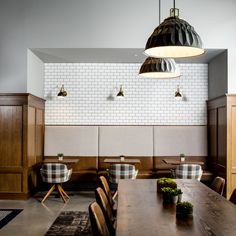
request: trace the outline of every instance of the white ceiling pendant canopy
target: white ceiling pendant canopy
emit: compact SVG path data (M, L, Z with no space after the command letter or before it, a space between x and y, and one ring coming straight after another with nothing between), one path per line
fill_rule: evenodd
M170 11L170 16L166 19L157 27L149 38L146 44L145 50L145 54L150 57L167 58L174 58L191 57L200 55L204 53L204 50L202 45L202 41L200 37L194 29L188 22L184 20L179 18L179 10L175 6L175 0L173 0L174 6Z
M142 65L140 69L139 74L142 77L150 78L165 79L176 78L180 77L180 72L178 66L173 59L163 58L158 58L148 57Z

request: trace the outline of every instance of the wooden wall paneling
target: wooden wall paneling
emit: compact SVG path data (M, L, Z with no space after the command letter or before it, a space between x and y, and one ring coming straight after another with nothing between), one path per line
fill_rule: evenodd
M41 162L42 162L43 157L44 145L44 110L40 109L36 109L36 142L36 163Z
M0 192L15 193L21 193L22 191L22 174L20 173L0 173Z
M227 184L227 179L226 175L227 169L226 163L227 155L227 111L226 106L227 102L225 94L224 96L218 97L214 99L207 101L208 117L208 144L209 160L208 164L209 168L213 172L215 176L220 176L226 179L226 186Z
M217 110L216 108L208 110L208 153L209 156L207 162L209 169L214 172L215 167L217 164Z
M27 150L28 156L27 154L28 163L27 167L32 167L36 162L36 147L35 149L36 143L36 110L34 107L30 107L29 105L28 110L28 120L27 141Z
M225 178L226 180L226 168L227 150L227 119L226 106L223 106L218 108L218 126L217 128L218 132L217 139L218 146L217 144L218 151L217 149L218 154L217 163L217 171L221 177Z
M22 139L22 106L0 106L0 166L21 166L22 164L22 144L23 146Z
M37 162L42 160L43 151L44 129L44 100L29 94L0 94L0 174L0 198L7 199L26 199L32 193L32 189L36 187L37 179ZM38 107L39 112L35 112Z
M227 198L229 198L232 192L236 187L236 96L228 95L227 98L227 183L228 181L227 188Z

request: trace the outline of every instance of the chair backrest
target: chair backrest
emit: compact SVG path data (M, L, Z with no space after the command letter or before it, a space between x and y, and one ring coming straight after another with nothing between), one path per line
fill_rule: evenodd
M53 183L62 183L68 181L70 178L72 172L71 168L69 171L65 164L57 163L45 163L47 164L43 164L40 170L41 176L44 182Z
M200 181L201 180L202 172L203 174L201 166L196 164L181 164L176 167L175 173L175 177L181 179L196 179Z
M115 230L114 225L115 220L112 209L110 205L106 195L102 188L98 187L95 191L95 197L97 202L101 208L106 221L107 226L109 231L111 235L113 235L115 234Z
M229 201L230 201L236 205L236 190L235 188L231 195Z
M100 236L110 236L110 234L107 226L106 223L103 213L100 207L97 202L94 202L89 205L89 213L91 226L93 234L93 235Z
M114 204L114 200L113 200L111 191L108 183L106 178L104 176L100 176L99 179L99 185L104 191L106 195L111 206L111 208Z
M109 170L109 181L113 183L118 183L119 179L135 179L137 175L138 171L136 169L135 171L135 166L130 164L111 164Z
M224 188L225 184L225 179L221 177L220 178L219 176L215 178L212 183L210 187L211 187L212 191L213 190L221 195L223 195Z

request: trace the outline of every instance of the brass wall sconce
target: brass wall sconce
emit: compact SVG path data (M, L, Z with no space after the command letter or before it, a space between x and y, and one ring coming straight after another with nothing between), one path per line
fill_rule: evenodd
M179 85L178 84L175 94L175 100L183 100L183 96L181 92L180 91Z
M67 96L67 93L65 89L64 90L64 85L62 85L58 94L57 95L57 96L62 98Z
M124 98L124 92L121 84L120 87L119 91L116 96L119 98Z

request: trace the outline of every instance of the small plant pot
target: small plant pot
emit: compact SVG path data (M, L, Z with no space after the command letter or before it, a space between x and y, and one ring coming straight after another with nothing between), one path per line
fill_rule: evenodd
M172 203L173 203L173 196L169 193L163 193L163 203L169 203L167 204Z
M184 212L180 212L176 211L176 216L179 217L183 218L186 217L192 217L193 215L193 211L188 213Z
M157 191L158 193L162 193L162 192L161 188L165 187L161 184L160 185L157 181Z
M181 202L182 200L182 194L178 194L178 198L177 202Z
M63 156L59 156L58 159L60 161L64 160L63 159Z
M172 203L176 204L178 200L178 196L172 196Z
M185 157L181 157L180 160L181 162L185 162Z
M176 215L183 216L189 216L193 215L193 205L189 202L179 202L181 203L177 203L176 208Z

